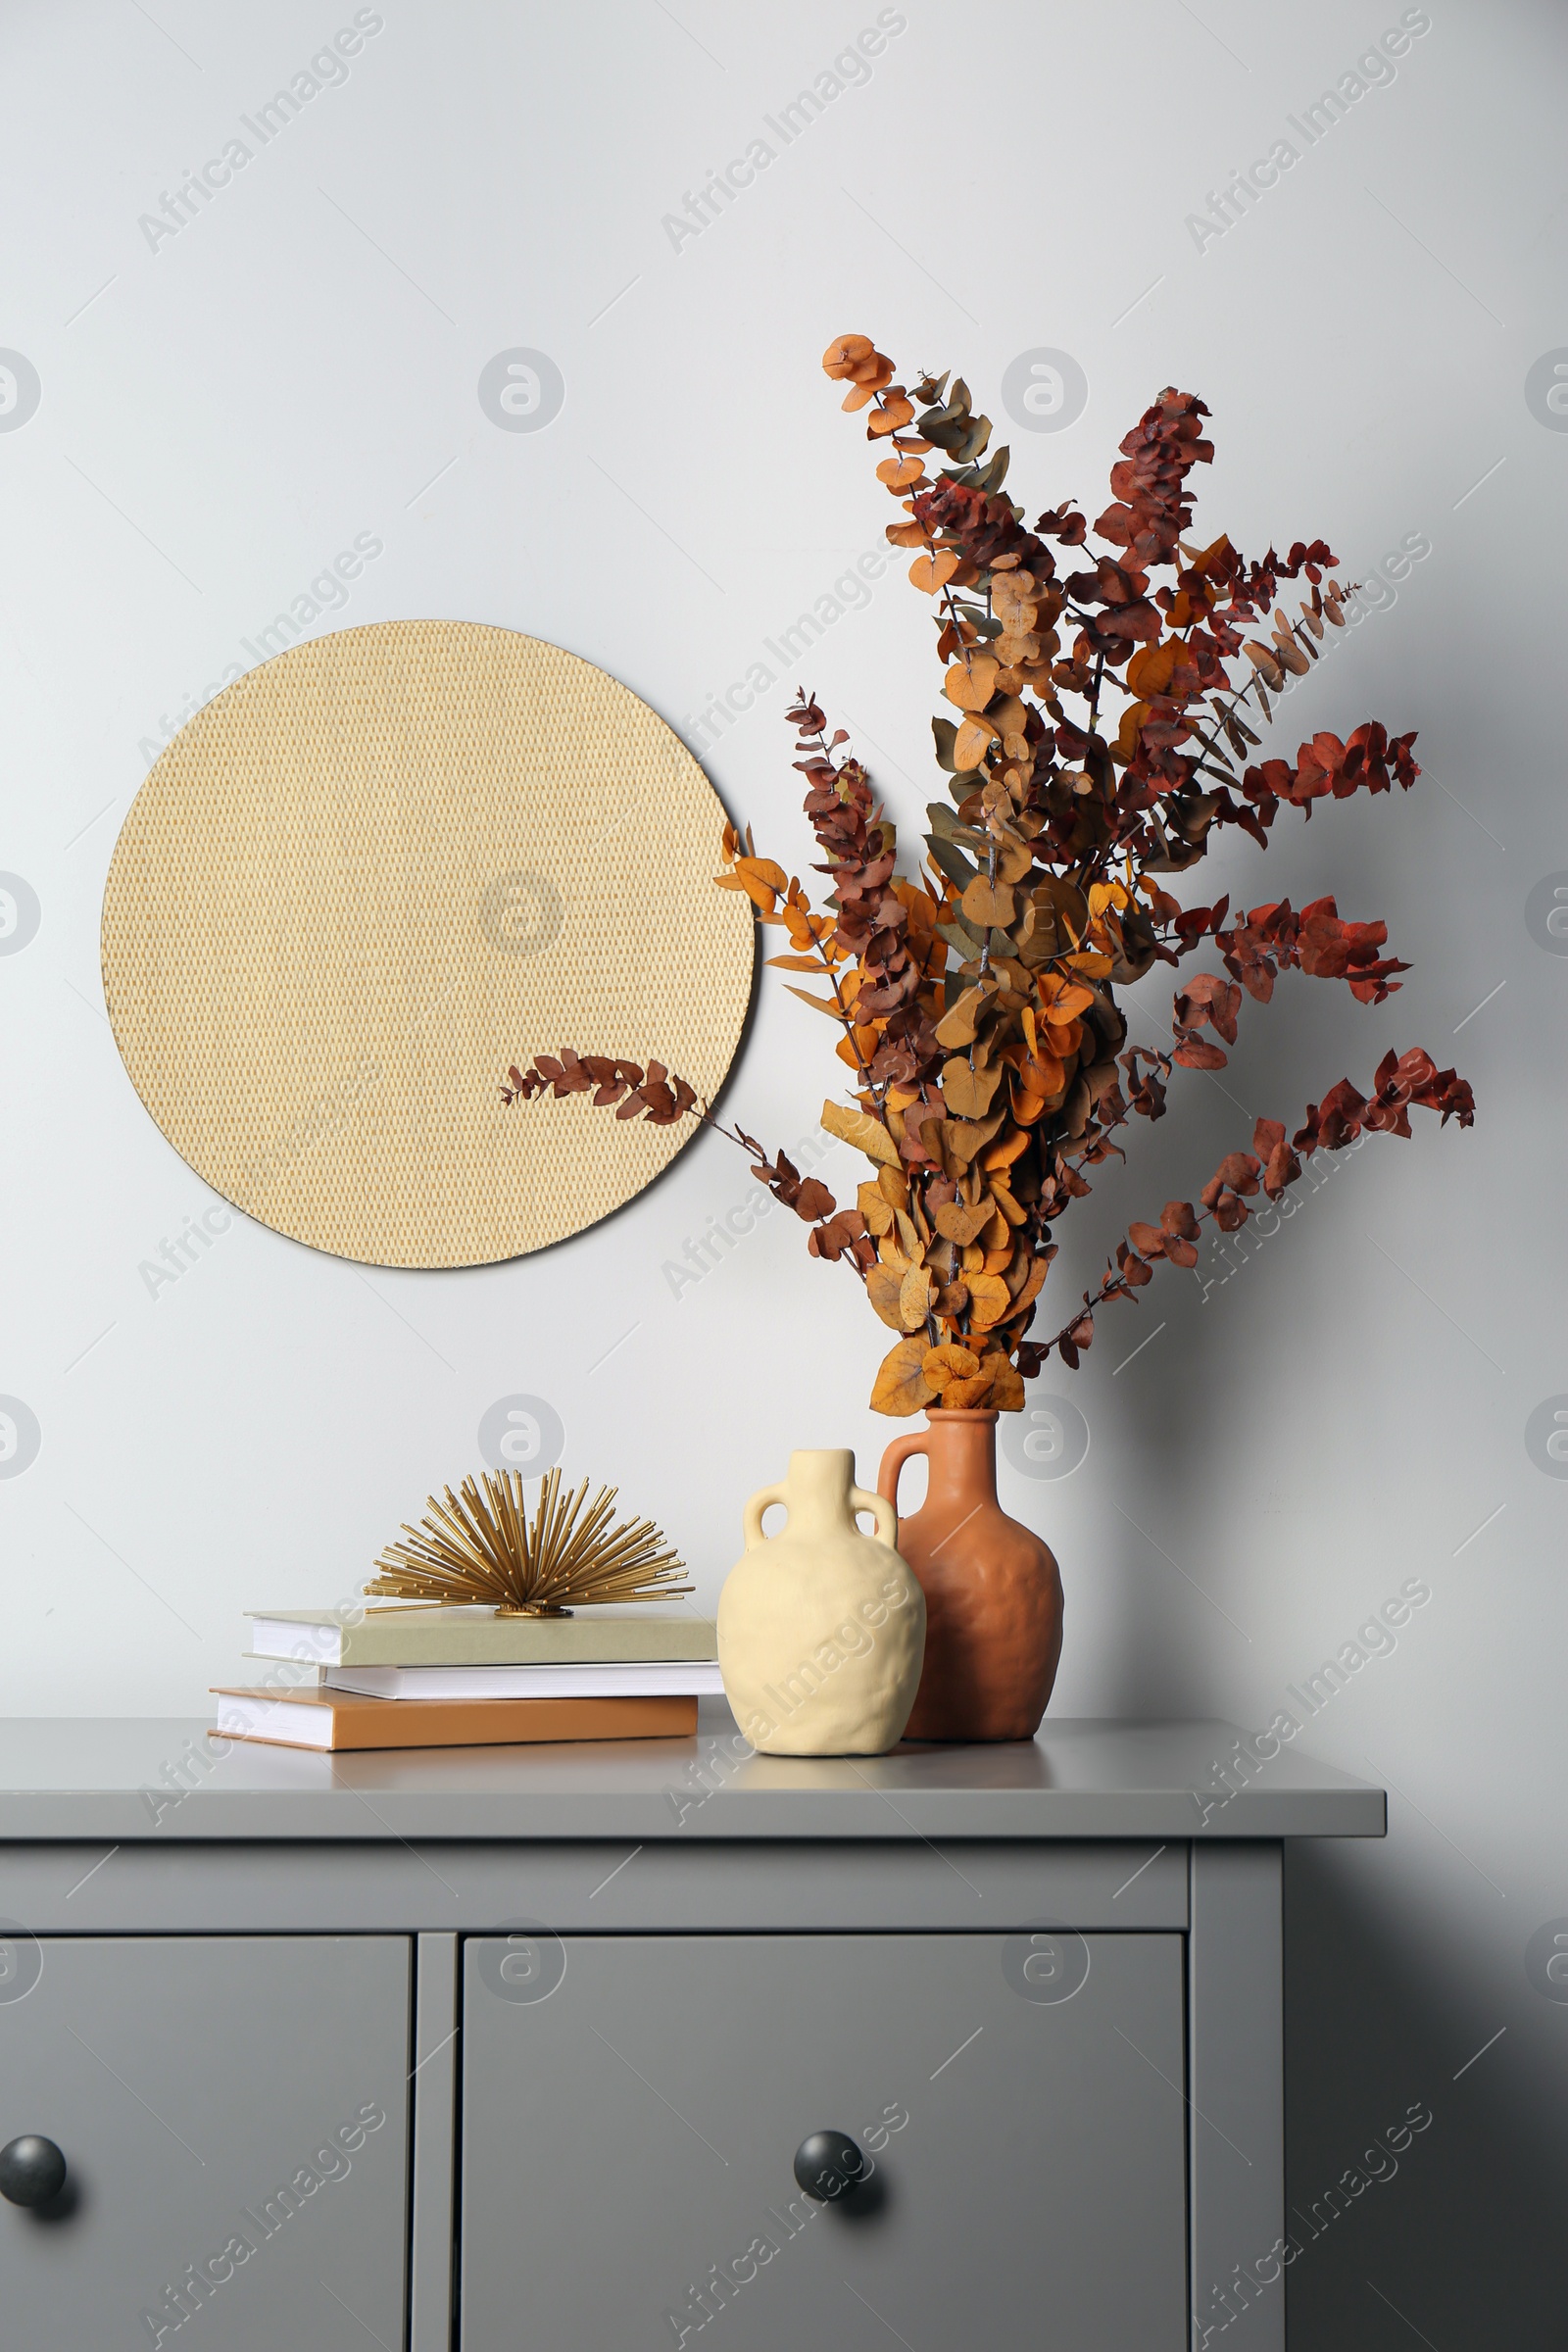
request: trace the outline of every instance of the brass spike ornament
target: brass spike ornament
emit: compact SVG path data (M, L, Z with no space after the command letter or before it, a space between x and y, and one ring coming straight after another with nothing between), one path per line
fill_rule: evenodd
M497 1616L563 1616L581 1605L648 1601L693 1592L694 1586L670 1581L685 1565L651 1521L624 1522L606 1534L618 1489L602 1488L584 1515L588 1480L570 1496L562 1496L559 1468L545 1476L530 1527L519 1472L484 1472L482 1493L472 1476L464 1480L459 1496L446 1487L444 1505L429 1495L429 1513L418 1530L404 1523L405 1542L389 1544L375 1564L383 1573L364 1588L370 1594L452 1605L494 1604Z

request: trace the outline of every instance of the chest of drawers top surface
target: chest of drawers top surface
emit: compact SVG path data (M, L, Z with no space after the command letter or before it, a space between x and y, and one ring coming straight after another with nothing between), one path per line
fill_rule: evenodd
M1217 1840L1384 1835L1384 1793L1295 1749L1260 1757L1223 1721L1131 1723L1049 1718L1033 1742L902 1749L882 1757L797 1759L751 1754L722 1704L709 1702L694 1740L326 1754L243 1742L212 1744L202 1719L13 1719L0 1725L0 1840L630 1839L634 1840L1141 1838Z

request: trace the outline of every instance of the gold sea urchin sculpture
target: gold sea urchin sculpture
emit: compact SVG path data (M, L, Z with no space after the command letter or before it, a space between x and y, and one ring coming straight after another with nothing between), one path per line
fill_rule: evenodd
M617 1490L603 1488L582 1517L588 1480L570 1497L562 1496L560 1470L546 1474L530 1527L519 1473L504 1471L483 1473L483 1494L472 1476L464 1480L460 1495L445 1488L445 1506L429 1495L429 1513L418 1530L403 1523L408 1542L389 1544L375 1564L384 1573L366 1587L366 1592L450 1605L494 1603L497 1616L561 1616L576 1605L653 1600L696 1590L670 1581L685 1565L651 1521L624 1522L606 1535Z

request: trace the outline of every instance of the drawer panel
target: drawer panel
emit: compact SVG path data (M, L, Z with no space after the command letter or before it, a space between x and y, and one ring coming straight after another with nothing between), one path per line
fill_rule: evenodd
M0 2143L29 2132L52 2138L68 2158L67 2187L54 2208L38 2211L0 2203L0 2282L7 2352L195 2344L207 2352L276 2352L280 2345L357 2352L373 2336L390 2346L403 2342L406 2258L410 1958L406 1938L277 1937L0 1939Z
M18 1847L6 1853L4 1909L35 1930L128 1936L179 1929L198 1934L490 1933L520 1915L550 1921L559 1933L683 1932L691 1934L1008 1930L1045 1918L1087 1932L1182 1931L1188 1926L1188 1846L1181 1844L1001 1840L771 1841L734 1846L686 1838L646 1844L443 1842L425 1851L396 1840L262 1845L152 1841L119 1848L101 1869L102 1848Z
M1186 2343L1182 1938L1176 1935L879 1936L471 1938L465 1947L462 2305L464 2352L641 2352L655 2344L729 2344L735 2352L796 2352L807 2341L904 2342L921 2352L962 2343L1059 2345L1063 2352L1176 2352ZM791 2164L802 2139L824 2127L850 2132L875 2160L873 2178L841 2204L818 2206L798 2190Z

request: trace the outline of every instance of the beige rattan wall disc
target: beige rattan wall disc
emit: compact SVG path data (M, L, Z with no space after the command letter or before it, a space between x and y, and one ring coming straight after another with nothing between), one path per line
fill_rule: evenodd
M551 645L495 627L424 620L353 629L291 649L229 688L185 726L151 770L120 833L106 889L102 943L106 996L118 1045L140 1098L173 1148L219 1192L267 1225L326 1251L373 1264L439 1268L503 1260L581 1231L639 1192L691 1138L691 1123L661 1129L591 1109L583 1098L503 1107L499 1088L509 1064L563 1046L665 1061L709 1096L719 1089L741 1037L753 980L753 928L747 901L712 887L724 811L697 762L654 711L598 668Z

